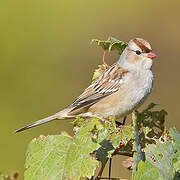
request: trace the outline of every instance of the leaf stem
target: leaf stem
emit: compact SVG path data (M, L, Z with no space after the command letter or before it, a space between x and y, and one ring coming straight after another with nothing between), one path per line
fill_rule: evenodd
M106 63L105 59L106 53L106 51L104 51L103 56L103 63L106 67L107 68L111 67Z

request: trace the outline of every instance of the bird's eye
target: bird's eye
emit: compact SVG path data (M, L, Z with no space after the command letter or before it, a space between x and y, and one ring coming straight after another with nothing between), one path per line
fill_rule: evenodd
M138 50L135 51L137 55L140 55L142 53Z

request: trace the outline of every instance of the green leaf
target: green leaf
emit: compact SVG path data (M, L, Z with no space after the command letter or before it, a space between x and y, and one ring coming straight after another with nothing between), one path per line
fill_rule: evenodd
M175 170L173 164L173 160L175 156L173 146L171 142L163 143L162 143L159 141L158 140L156 145L154 145L152 144L147 146L146 155L146 160L152 164L154 166L158 168L160 173L160 177L165 180L169 180L173 179L173 178L175 174Z
M0 180L12 180L10 176L6 175L0 174Z
M138 170L136 176L132 179L135 180L162 180L164 179L160 179L160 173L157 167L153 166L151 163L147 162L140 161L138 165Z
M100 40L96 39L94 39L93 38L92 43L95 42L96 42L98 46L101 46L104 50L105 51L109 50L108 51L110 52L114 50L117 50L120 55L126 47L127 45L128 44L124 42L112 37L110 37L105 41Z
M139 135L141 143L141 147L144 148L146 143L152 144L153 142L155 145L155 140L160 138L163 134L165 130L165 117L167 114L168 113L164 110L163 109L159 111L154 110L156 111L151 110L158 104L150 103L147 108L140 113L138 114L137 119L138 117L137 123L138 121Z
M142 111L144 112L142 113L147 112L152 109L156 106L158 105L154 103L150 103L147 108Z
M120 144L121 143L125 144L126 145L132 138L133 140L133 127L130 125L126 126L125 126L120 129L119 132L113 133L110 137L109 139L111 140L114 147L115 148L117 148Z
M108 39L104 41L96 39L94 39L93 38L92 43L94 42L98 44L97 45L103 48L105 52L106 51L108 50L110 52L114 50L117 50L120 55L126 47L127 45L128 44L124 42L112 37L109 37ZM92 82L93 82L99 78L106 69L106 66L104 65L100 65L99 64L98 69L95 70L93 75Z
M106 69L105 65L98 65L98 69L95 69L92 79L92 82L96 81L103 73Z
M171 137L173 138L174 142L174 146L177 151L180 151L180 134L175 128L171 128L169 132Z
M115 147L113 147L111 142L107 140L103 140L100 144L101 146L96 152L96 158L100 161L101 161L103 167L105 166L107 157L109 156L109 152L113 151L113 153L115 149L113 148Z
M170 132L170 136L172 137L174 142L173 145L175 153L174 164L175 170L180 172L180 134L175 128L171 128L169 132Z
M153 144L147 145L146 156L146 161L144 162L139 162L138 166L138 170L136 176L132 179L137 180L144 180L148 179L149 180L153 179L162 180L172 180L175 176L175 170L173 165L173 161L175 156L173 147L172 142L162 143L159 141L158 140L156 145Z
M152 109L157 104L151 103L145 110L138 114L138 124L141 141L141 144L144 148L146 161L138 163L138 169L137 174L132 178L137 180L141 179L143 180L150 179L167 180L176 179L180 176L177 172L180 168L180 160L179 156L180 142L180 134L174 129L170 129L170 134L173 140L169 139L167 131L164 126L165 118L167 112L163 110L157 111L153 111Z
M1 172L0 174L0 180L18 180L19 173L15 172L11 175L12 176L2 174Z
M96 168L99 164L97 160L89 154L98 149L100 145L92 140L91 132L96 125L97 127L101 126L100 122L96 119L94 119L80 127L73 138L66 134L61 135L41 136L37 139L35 139L29 144L29 148L27 157L26 162L25 180L44 180L48 179L55 180L63 180L70 179L77 180L83 177L90 177L93 175Z

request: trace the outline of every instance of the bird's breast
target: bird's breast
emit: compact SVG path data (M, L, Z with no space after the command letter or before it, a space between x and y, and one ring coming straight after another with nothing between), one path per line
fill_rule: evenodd
M133 110L138 108L145 100L150 93L152 89L153 83L153 75L151 71L149 70L144 70L146 71L139 72L135 72L129 75L127 78L125 82L119 90L115 93L101 100L97 103L92 106L89 110L94 113L105 118L109 117L110 116L120 117L129 114Z

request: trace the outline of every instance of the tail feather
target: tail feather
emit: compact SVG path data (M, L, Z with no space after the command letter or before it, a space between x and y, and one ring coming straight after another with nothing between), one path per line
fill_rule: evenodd
M38 126L45 123L52 121L57 119L58 116L56 114L51 116L50 116L41 120L35 122L25 126L21 128L16 130L15 132L18 133L16 132L20 132L33 127Z

